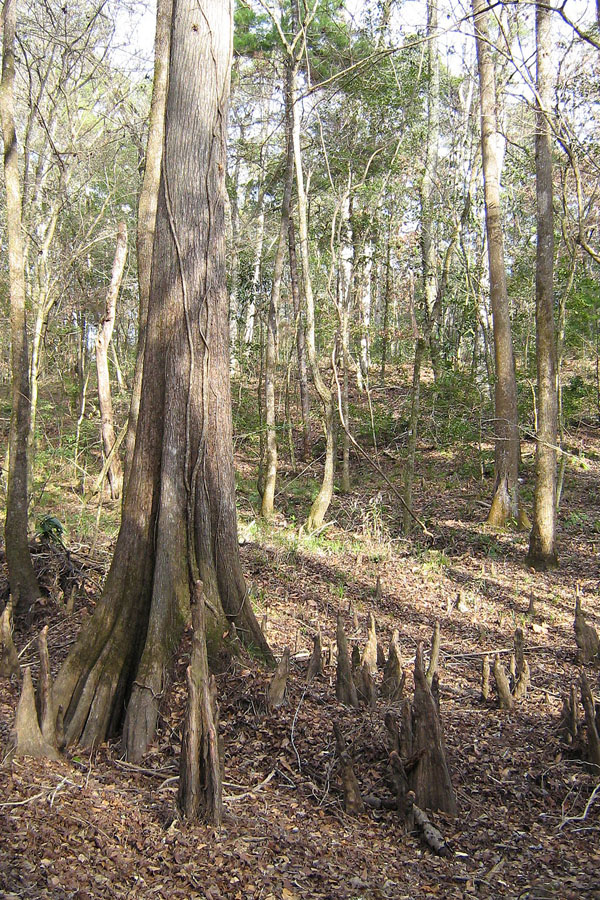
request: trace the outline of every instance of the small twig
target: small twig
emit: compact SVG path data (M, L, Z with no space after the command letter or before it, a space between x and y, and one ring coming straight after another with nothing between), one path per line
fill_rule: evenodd
M43 797L45 792L40 792L30 797L20 801L15 801L0 803L0 808L4 808L17 807L22 806L35 801Z
M179 781L179 775L175 775L167 778L157 787L157 792L161 791L166 786L172 783Z
M18 654L18 658L20 659L29 647L34 644L38 637L37 633L26 643ZM49 632L64 627L64 623L61 621L47 627Z
M598 783L594 789L586 804L586 805L582 814L578 816L566 817L560 822L556 829L558 831L562 830L563 827L570 822L584 821L587 817L589 811L600 789L600 783Z
M445 662L455 660L484 657L486 655L494 655L514 652L514 647L510 647L479 651L468 651L464 653L445 653ZM550 645L545 645L541 646L534 646L528 647L527 653L550 651L556 652L556 648Z
M176 770L176 766L166 766L160 769L155 769L147 768L135 765L124 760L119 760L113 759L112 764L118 768L140 773L151 777L162 778L165 772Z
M126 423L119 433L107 457L100 473L90 493L90 498L100 492L102 485L114 458L120 447L120 446L126 436L128 424Z
M77 787L74 782L67 778L67 776L63 776L61 780L51 793L49 800L50 806L52 807L57 794L66 783L74 787Z
M300 478L310 469L326 455L323 452L320 456L312 460L295 476L289 481L285 482L279 491L275 495L275 500L292 484Z
M326 529L335 524L336 524L336 520L331 520L331 521L324 523L318 528L315 530L304 534L306 538L314 537L318 535Z
M222 797L224 801L238 801L254 794L259 791L269 783L276 774L276 769L273 769L264 780L254 787L240 794L226 796Z

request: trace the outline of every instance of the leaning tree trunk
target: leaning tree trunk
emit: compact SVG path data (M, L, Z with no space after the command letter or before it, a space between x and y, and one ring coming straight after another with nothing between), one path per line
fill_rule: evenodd
M98 393L101 421L101 431L103 450L108 463L107 473L112 499L116 500L121 496L123 473L118 453L113 453L116 438L114 428L113 410L108 363L108 351L114 328L116 313L116 305L121 284L127 255L127 230L124 222L119 225L110 283L106 298L104 315L96 339L96 362Z
M537 419L534 515L527 560L534 568L543 570L556 567L558 563L556 548L556 510L557 476L556 450L557 434L557 348L554 321L553 299L554 224L553 217L552 154L549 115L552 103L550 10L538 1L536 8L537 92L538 99L536 141L537 252L536 257L536 301Z
M123 500L122 524L100 604L60 671L55 684L55 704L64 708L66 742L94 746L124 726L123 745L129 759L140 759L155 732L159 701L189 607L191 583L202 579L208 611L207 632L209 654L219 647L227 629L268 656L269 650L249 602L241 570L237 537L229 373L228 304L225 273L225 154L232 25L230 7L219 0L178 0L173 12L164 151L156 227L140 409L132 469Z
M40 594L28 548L28 441L30 421L30 392L25 307L25 282L22 228L22 202L14 112L15 55L16 31L16 0L5 0L2 16L3 32L2 74L0 82L0 109L4 146L4 171L6 190L6 223L10 293L12 404L9 438L9 457L6 504L5 544L10 590L15 610L27 612Z
M497 140L495 75L487 22L489 9L485 0L472 0L479 71L481 119L481 137L491 302L492 309L495 353L495 479L494 494L487 520L488 524L502 527L510 518L519 521L518 476L519 444L516 380L506 279L499 181L500 176Z
M128 479L132 462L139 411L151 278L152 255L154 239L163 147L165 112L169 64L170 30L173 0L158 0L154 51L155 55L152 99L150 108L144 172L138 203L138 218L136 242L139 296L138 344L125 446L124 485Z

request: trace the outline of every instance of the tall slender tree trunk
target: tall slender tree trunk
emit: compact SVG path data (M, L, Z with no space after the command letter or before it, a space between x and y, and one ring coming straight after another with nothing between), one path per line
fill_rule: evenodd
M118 356L116 342L112 339L109 349L114 369L114 373L116 380L118 393L122 393L125 389L126 385L123 373Z
M173 0L158 0L154 52L154 75L144 173L138 204L138 218L136 242L139 295L138 341L127 432L125 442L124 484L126 484L131 470L140 403L151 277L152 259L164 137L165 108L168 82L170 34Z
M286 246L288 242L291 197L294 172L294 163L292 137L292 127L291 64L287 60L285 78L286 166L285 170L280 229L273 271L273 275L267 323L267 334L265 360L265 398L266 444L264 490L262 498L261 515L268 518L273 514L277 469L277 443L275 413L275 371L277 351L277 319Z
M229 368L228 301L225 268L225 154L232 34L232 6L222 0L177 0L173 9L163 162L157 214L139 418L131 473L123 499L122 523L100 604L63 665L55 682L55 703L64 708L66 741L92 747L123 727L123 745L129 759L139 760L154 735L160 701L189 607L191 586L201 579L208 610L206 628L209 654L221 648L225 632L236 635L270 658L270 653L252 609L242 574L237 536Z
M372 310L372 285L374 248L369 234L366 239L363 246L362 263L358 280L358 301L360 321L360 343L359 366L361 374L361 384L368 390L370 366L370 329Z
M427 0L428 70L429 75L427 140L425 164L420 187L421 221L420 243L421 247L424 335L419 332L412 295L410 304L415 345L411 399L411 409L407 455L404 471L403 492L404 496L403 531L409 535L413 522L413 487L420 418L420 383L422 363L425 347L429 343L432 368L436 380L439 373L439 353L434 332L436 303L438 295L437 252L433 231L435 180L437 171L439 136L439 100L440 80L438 42L437 38L438 24L437 0Z
M106 459L110 457L116 440L108 363L108 353L116 317L116 306L122 280L127 254L127 230L124 222L119 225L110 283L106 298L104 315L96 339L96 362L98 393L101 421L101 430L103 450ZM114 453L108 467L107 475L113 500L119 499L122 490L123 472L118 453Z
M310 402L307 367L305 330L300 297L294 222L290 215L288 235L289 247L290 282L296 326L296 348L298 364L298 376L302 425L302 459L307 462L310 457L311 451L310 420Z
M44 299L39 298L33 303L36 308L31 337L31 354L29 364L30 410L27 455L28 453L28 488L30 492L33 488L33 471L36 446L36 433L39 387L42 365L42 349L46 336L50 309L46 311Z
M2 73L0 81L0 109L4 146L4 173L6 192L6 220L10 292L12 403L10 427L5 532L5 544L11 594L15 610L27 613L40 594L32 563L28 545L28 441L30 422L30 394L25 304L25 282L22 225L22 201L16 137L14 88L15 80L16 0L5 0L2 12L3 38Z
M261 289L261 281L262 259L265 229L265 201L264 172L261 170L258 192L258 208L256 224L256 236L254 252L254 263L250 302L247 309L244 336L245 347L249 348L253 341Z
M335 460L334 419L333 400L331 390L326 384L320 372L315 339L315 311L309 257L307 200L305 189L300 138L300 101L297 83L298 62L294 61L292 68L292 97L293 125L292 132L296 180L301 263L302 267L306 320L306 339L307 353L314 384L322 404L326 441L326 448L324 470L321 486L312 504L305 526L308 533L318 530L323 522L333 494Z
M550 20L551 10L539 0L536 4L536 57L537 63L536 162L537 239L536 272L537 429L534 513L527 562L537 569L544 570L558 566L556 543L557 441L557 352L553 303L554 234L551 133L548 117L552 106L551 27Z
M391 283L391 242L390 227L388 224L388 231L386 243L386 254L385 283L383 295L383 310L381 356L380 379L382 385L385 385L386 375L386 369L388 358L389 334L390 305Z
M411 514L413 507L413 488L420 413L420 394L422 361L426 346L425 338L420 335L414 309L414 287L411 278L410 287L410 307L415 345L411 399L411 408L407 454L404 470L403 499L404 499L403 528L404 534L409 534L414 520Z
M340 238L338 292L338 311L342 356L343 377L341 394L342 416L346 427L343 430L341 490L345 493L349 492L351 487L350 476L350 435L349 402L350 344L350 314L352 302L353 264L354 257L350 209L351 178L350 177L347 190L341 204L340 223Z
M481 137L489 271L495 354L495 479L494 493L487 523L496 526L504 526L510 518L525 526L526 516L520 511L518 490L519 440L516 381L505 267L502 216L500 196L500 168L497 141L495 74L488 29L489 8L484 0L472 0L479 71L481 118Z
M28 483L30 492L33 485L33 467L35 452L39 383L42 367L43 352L50 316L55 305L59 299L60 295L56 287L52 285L48 264L49 254L63 207L64 197L70 178L61 170L56 197L44 223L42 231L43 236L33 266L31 294L32 306L35 312L31 345L31 353L29 369L30 399L30 420L28 442Z
M404 470L404 489L403 493L405 504L403 515L403 531L405 535L409 534L414 522L411 512L413 508L413 489L417 442L418 436L418 425L420 413L420 380L422 361L425 349L425 340L420 336L416 341L413 369L413 376L411 396L411 409L407 455L407 459Z
M438 278L437 249L434 231L435 199L437 170L439 150L440 112L440 68L438 44L438 17L437 0L428 0L427 6L428 64L428 103L427 136L425 163L420 189L421 213L421 248L424 316L425 320L425 338L430 348L431 361L435 380L439 375L439 352L436 333L436 301L438 294Z

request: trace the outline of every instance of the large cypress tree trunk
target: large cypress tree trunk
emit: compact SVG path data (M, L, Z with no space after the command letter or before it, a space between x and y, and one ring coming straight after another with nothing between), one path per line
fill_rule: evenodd
M61 669L55 684L55 702L64 708L66 741L92 747L124 725L123 744L129 759L139 759L154 735L160 695L189 608L190 584L201 578L211 619L207 623L209 650L220 645L225 630L233 626L241 638L266 653L270 653L248 599L240 566L235 505L229 365L228 305L225 275L225 145L231 50L231 7L222 0L175 0L171 28L171 48L162 173L157 213L140 408L133 462L123 502L122 523L103 595L94 615Z
M556 454L557 430L557 348L554 321L553 298L554 225L553 216L552 157L550 126L548 118L552 103L550 9L537 2L536 11L537 94L538 99L536 141L537 248L536 255L536 335L538 423L536 448L534 517L527 560L530 565L542 570L555 567L558 563L556 548L556 503L557 477Z
M126 484L131 469L139 411L151 278L152 254L153 249L164 136L165 107L168 81L170 33L173 0L158 0L154 49L155 53L153 87L150 111L144 171L138 204L138 219L136 240L139 298L138 343L125 447L124 484Z
M9 437L9 462L6 506L5 543L10 589L15 609L26 612L40 595L28 548L28 441L30 422L30 394L25 306L25 286L21 191L14 114L15 55L16 31L16 0L5 0L2 14L3 36L2 73L0 84L0 109L4 146L4 172L6 191L6 221L10 291L12 406Z
M495 355L495 483L493 500L487 521L490 525L502 526L510 519L519 520L518 478L519 444L516 381L505 267L500 194L500 170L497 143L495 71L489 39L487 20L490 13L485 0L472 0L479 71L481 118L481 137L491 303L492 309Z

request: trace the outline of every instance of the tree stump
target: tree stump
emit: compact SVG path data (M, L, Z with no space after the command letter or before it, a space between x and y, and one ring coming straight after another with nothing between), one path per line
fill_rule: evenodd
M56 727L57 717L52 695L52 684L47 639L48 626L45 626L39 634L37 643L40 660L40 669L36 702L38 717L41 731L45 741L53 746L57 747L57 740Z
M399 633L395 629L389 646L388 659L384 669L383 680L381 688L382 695L391 702L399 701L402 697L406 678L406 674L402 668L401 652L399 642Z
M489 701L490 691L490 662L489 657L486 653L482 660L482 677L481 697L484 702Z
M409 778L409 785L422 809L439 809L452 815L456 815L456 802L448 765L439 710L428 683L423 665L422 646L419 643L416 654L414 676L415 686L412 707L412 755L418 758Z
M516 701L522 699L526 696L530 681L530 669L524 654L524 637L522 628L516 628L514 636L514 645L515 669L513 695Z
M379 604L381 603L383 595L381 584L381 579L379 573L377 576L375 590L374 594L376 607L379 608Z
M394 748L390 753L389 757L393 780L396 788L397 802L397 807L401 816L404 816L405 825L407 824L405 815L406 809L406 800L408 792L408 781L405 769L402 761L397 751Z
M389 737L389 750L390 754L394 752L399 755L400 753L400 733L398 717L392 712L388 711L385 715L384 720L384 724Z
M283 705L290 668L290 653L289 648L286 648L271 680L268 691L268 705L271 709L275 709Z
M12 676L20 673L20 666L17 651L12 638L12 600L9 598L0 617L0 677L4 677L8 678Z
M500 709L511 710L514 705L514 699L510 689L510 685L506 671L497 654L494 661L493 672L497 687Z
M24 673L23 683L15 720L9 743L9 757L22 757L47 758L55 760L61 759L56 744L56 740L52 741L47 740L41 730L36 707L36 702L31 673L31 669L27 667Z
M369 616L369 621L368 636L366 644L362 654L361 661L361 665L367 665L371 675L377 674L377 640L375 620L372 612Z
M585 616L581 607L581 598L578 593L576 597L575 617L574 622L575 639L578 649L577 657L579 664L584 665L591 662L599 661L600 653L600 641L597 633L593 626L589 625L586 621Z
M374 707L376 703L376 686L368 665L364 662L356 673L354 679L357 693L359 700L369 707Z
M340 763L340 771L344 796L344 807L346 812L350 815L358 815L364 812L364 805L357 780L354 773L350 756L346 748L345 740L338 722L333 723L337 751Z
M436 621L434 627L432 635L431 644L430 659L426 675L427 683L431 686L434 676L437 671L439 662L439 656L441 640L439 621Z
M193 822L201 818L216 825L220 825L222 818L222 777L218 727L218 707L216 699L216 684L214 676L209 676L205 629L205 604L201 581L197 581L194 587L192 610L193 633L191 659L186 674L188 690L188 699L181 753L178 805L183 816Z
M357 707L358 703L356 688L353 681L349 658L347 641L343 627L341 614L338 614L336 635L337 647L336 693L336 697L342 702L350 706Z
M576 683L571 683L569 693L563 697L563 704L561 718L561 728L566 742L572 745L576 744L579 736L579 708Z
M407 759L412 756L413 750L412 708L412 704L407 697L402 701L401 708L400 750L400 754L403 759Z
M522 628L516 628L514 636L514 651L511 655L510 662L510 680L504 667L500 661L499 655L495 656L493 671L498 693L499 709L511 710L515 703L526 696L530 681L530 669L524 654L524 640Z
M591 690L585 673L582 669L580 679L581 694L582 704L584 709L587 732L587 754L590 761L595 765L600 767L600 739L599 730L600 710L597 710Z
M311 656L309 660L307 672L307 682L311 681L317 676L322 674L323 665L322 664L322 654L321 635L319 631L313 638L313 648Z

